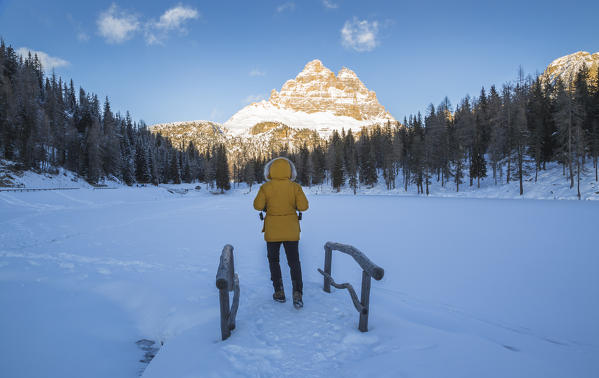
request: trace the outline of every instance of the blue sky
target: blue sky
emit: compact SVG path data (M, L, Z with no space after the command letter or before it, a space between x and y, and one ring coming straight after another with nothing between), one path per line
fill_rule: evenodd
M74 1L0 0L0 35L16 49L25 48L46 53L48 62L62 78L73 78L76 85L110 99L114 110L130 110L134 118L150 123L205 119L223 122L250 101L268 97L271 89L279 89L287 79L294 78L308 61L317 58L336 73L344 66L355 71L368 88L376 92L380 102L398 119L418 111L424 112L429 103L438 104L446 94L454 105L467 94L478 95L481 86L500 85L515 78L519 64L528 73L540 72L555 58L581 50L593 53L599 51L599 1L515 1L473 2L308 0L252 1Z

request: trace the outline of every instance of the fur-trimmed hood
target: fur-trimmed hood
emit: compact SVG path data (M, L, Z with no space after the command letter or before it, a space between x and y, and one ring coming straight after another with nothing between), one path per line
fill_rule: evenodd
M294 163L288 159L284 157L279 157L270 161L265 165L264 170L264 177L266 181L270 181L271 179L270 170L271 172L271 167L273 163L279 160L281 160L286 161L289 165L289 169L290 171L288 177L274 177L277 178L287 178L293 181L296 179L297 173ZM277 167L280 168L287 168L285 167ZM277 163L278 166L281 163Z

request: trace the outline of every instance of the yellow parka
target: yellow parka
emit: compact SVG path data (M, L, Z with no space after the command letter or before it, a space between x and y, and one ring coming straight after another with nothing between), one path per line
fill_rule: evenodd
M265 168L265 177L268 181L261 186L253 204L255 209L261 211L266 208L267 213L264 222L264 237L267 242L288 241L298 241L300 237L300 229L299 222L296 210L305 211L308 209L308 201L300 185L292 181L295 177L295 168L292 162L285 158L277 158L268 163Z

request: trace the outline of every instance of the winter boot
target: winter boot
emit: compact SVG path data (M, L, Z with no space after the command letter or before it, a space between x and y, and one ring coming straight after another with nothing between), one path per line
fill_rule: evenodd
M273 295L273 300L278 301L276 302L284 303L286 300L284 291L281 287L281 289L275 291Z
M296 309L302 308L303 306L302 293L299 291L294 291L293 294L293 304Z

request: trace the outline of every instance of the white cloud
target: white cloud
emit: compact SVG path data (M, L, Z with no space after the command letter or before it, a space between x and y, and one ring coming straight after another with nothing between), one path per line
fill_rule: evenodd
M200 15L196 9L182 5L178 5L165 11L160 17L158 21L149 21L146 25L145 35L147 44L163 44L164 40L168 37L168 31L176 30L182 33L187 33L185 26L188 20L198 19Z
M322 0L323 5L327 8L331 9L335 9L339 7L339 5L330 0Z
M285 2L277 7L276 9L278 13L280 13L286 11L293 11L295 8L295 3L293 2Z
M341 31L342 45L359 52L371 51L380 44L377 38L379 23L376 21L359 20L355 18L351 21L346 21Z
M26 47L22 47L18 49L17 48L16 53L20 55L25 59L28 57L29 51L33 57L36 53L41 63L43 68L46 72L50 71L55 68L67 66L71 63L63 59L57 57L53 57L44 52L40 51L33 50Z
M121 10L113 3L108 10L101 13L97 20L98 30L99 34L105 38L108 43L121 43L131 38L135 32L139 30L140 26L140 22L135 14L127 13Z
M259 94L252 94L254 95L249 95L241 102L244 104L250 104L256 102L258 102L264 100L264 96Z
M250 71L249 74L251 77L264 76L265 76L265 72L258 69L254 69Z
M192 19L196 19L200 16L197 10L190 7L185 7L180 5L173 8L169 9L161 16L159 21L155 25L157 28L166 30L181 29L186 21Z

